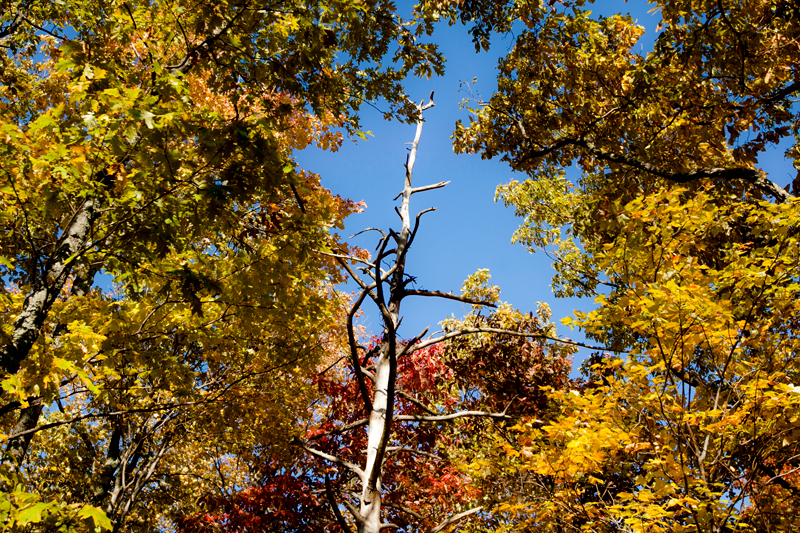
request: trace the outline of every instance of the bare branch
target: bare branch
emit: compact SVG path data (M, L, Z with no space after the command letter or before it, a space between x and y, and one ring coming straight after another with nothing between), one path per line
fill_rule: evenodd
M412 339L407 343L405 345L401 351L398 355L398 358L406 354L411 347L415 344L423 337L427 334L429 328L426 327L421 333Z
M323 255L341 260L348 260L356 263L360 263L365 265L370 268L374 268L374 264L357 257L349 255L338 254L327 252L320 250L314 250L314 252Z
M387 447L387 453L397 453L402 452L409 453L426 457L439 461L443 459L437 455L407 447Z
M346 467L360 477L363 478L365 472L357 466L353 464L321 451L313 448L303 443L299 443L300 447L309 453L330 462Z
M375 285L369 286L356 274L348 263L346 259L341 258L337 258L338 262L361 288L365 292L369 292Z
M347 523L339 510L338 505L335 499L329 478L326 473L324 477L325 481L325 492L337 522L345 533L352 533Z
M434 91L431 91L431 92L429 96L429 100L428 104L422 105L421 104L418 110L423 111L436 106L435 105L433 99L434 95Z
M606 351L620 353L618 350L606 347L590 345L567 339L562 339L545 335L493 328L463 328L461 329L448 332L438 337L431 338L417 344L413 347L413 351L425 348L443 341L449 339L472 334L483 333L492 333L543 340L548 340L554 342L586 348L599 351Z
M387 307L383 291L383 284L378 281L376 284L376 291L377 295L371 293L370 296L373 301L380 311L385 327L393 329L394 327L392 316ZM377 257L375 269L375 280L382 280L382 272L379 267L381 258L384 257L384 253L389 241L388 242L388 237L382 240L377 252ZM390 330L388 333L393 334Z
M421 217L426 213L431 212L436 210L435 206L424 210L420 212L416 215L414 227L410 234L410 236L408 245L410 246L413 242L416 236L420 221Z
M470 516L479 512L483 509L483 506L479 506L463 512L453 516L428 531L427 533L438 533L445 530L448 527Z
M513 419L513 417L504 413L496 413L481 411L462 411L445 415L397 415L394 420L401 421L430 422L446 422L462 418L470 418L468 417L482 418Z
M381 229L377 228L371 227L360 231L350 236L350 239L354 238L369 231L376 231L380 233L384 239L386 235Z
M496 413L481 411L459 411L459 412L443 415L398 415L392 418L398 421L437 422L446 422L461 418L473 417L478 418L513 419L513 417L504 413ZM369 419L361 419L356 421L342 426L333 430L315 435L309 439L314 440L326 436L342 433L369 424ZM398 391L397 394L410 399L405 393ZM426 407L420 404L422 408L429 412L433 412Z
M450 180L445 182L440 182L436 184L429 185L411 189L410 194L432 190L438 189L443 187L450 183ZM403 195L405 191L401 191L393 200L397 200Z
M445 187L445 186L451 182L449 181L440 182L435 184L413 188L411 190L411 194L413 194L430 190L433 190Z
M372 405L366 385L358 356L358 345L356 341L354 325L353 321L355 316L369 291L364 290L348 312L347 319L347 330L351 361L358 385L361 396L364 403L366 414L372 410Z
M446 293L439 291L415 290L406 290L405 295L415 296L438 297L440 298L453 300L474 305L486 306L489 307L496 308L496 305L492 303L475 300L465 297L453 294L454 293Z

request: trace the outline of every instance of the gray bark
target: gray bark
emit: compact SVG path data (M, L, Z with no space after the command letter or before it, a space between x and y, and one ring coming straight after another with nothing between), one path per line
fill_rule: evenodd
M65 230L54 254L41 277L42 281L25 298L22 311L15 321L10 342L0 348L0 372L14 374L19 371L21 363L27 356L38 338L48 312L62 290L70 274L77 255L84 251L85 243L89 237L96 210L96 199L86 198Z
M33 432L10 438L7 444L3 463L10 463L13 469L18 470L24 459L34 433ZM29 399L29 406L22 409L17 423L12 431L12 434L21 433L36 426L42 411L43 406L41 398Z

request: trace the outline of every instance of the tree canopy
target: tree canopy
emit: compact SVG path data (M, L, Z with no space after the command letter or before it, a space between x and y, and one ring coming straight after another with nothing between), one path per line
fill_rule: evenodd
M499 66L498 89L456 133L456 148L502 158L528 178L501 186L497 195L525 220L514 238L531 249L543 249L554 258L556 293L594 297L598 309L564 320L607 348L586 361L587 383L570 391L553 391L553 415L519 423L517 440L499 464L522 472L530 484L498 507L508 531L789 531L797 501L797 351L795 327L797 279L796 182L785 188L760 167L766 159L784 156L797 165L799 14L790 2L662 2L656 4L661 20L651 53L635 51L644 30L623 14L597 18L580 1L531 19ZM565 171L574 163L581 177L569 180Z
M0 275L3 280L0 338L0 421L4 443L0 475L0 524L11 531L403 531L790 532L800 501L800 371L797 341L799 185L764 171L766 159L784 157L798 169L800 10L784 0L659 0L653 8L661 20L651 47L640 47L645 32L629 15L592 13L601 6L580 0L541 2L420 2L406 17L392 1L65 1L19 0L0 11ZM499 186L496 196L523 218L514 240L553 259L555 296L593 298L595 309L562 320L587 335L583 344L558 336L546 303L530 314L501 303L484 270L471 276L458 294L418 288L405 265L425 211L411 211L412 196L447 184L411 185L421 130L434 102L415 104L403 93L406 76L441 74L444 62L434 43L437 20L467 24L477 50L487 50L498 33L513 33L515 45L499 60L496 94L466 101L471 117L455 126L453 149L505 161L521 178ZM379 100L386 102L386 116L417 125L406 163L399 230L368 228L381 236L373 253L351 246L338 235L346 216L364 207L324 188L324 178L298 167L294 155L312 144L335 152L345 135L364 136L358 110ZM399 338L402 301L410 297L450 299L472 307L464 318L444 317L439 334ZM367 303L374 304L382 330L367 333L357 321ZM570 359L579 345L592 350L578 379ZM349 296L336 287L347 278L360 289Z
M345 131L359 135L359 107L379 97L390 102L392 116L411 118L401 82L411 71L423 76L441 70L441 59L433 46L422 42L429 21L401 19L392 2L147 2L107 1L43 2L6 2L0 15L0 153L0 274L3 280L0 360L5 448L3 461L4 525L22 530L37 522L60 528L79 527L92 505L103 509L116 529L161 528L195 509L198 492L215 491L249 473L228 460L292 438L294 412L308 402L303 377L335 339L341 299L332 287L342 279L335 261L313 253L337 245L342 218L360 207L329 192L315 175L296 167L292 153L313 144L335 151ZM95 282L99 275L113 280L113 291L101 290ZM42 512L48 500L63 503Z

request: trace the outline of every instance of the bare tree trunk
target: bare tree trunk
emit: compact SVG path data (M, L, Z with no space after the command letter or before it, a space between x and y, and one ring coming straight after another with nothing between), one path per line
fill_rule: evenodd
M405 167L405 180L400 211L402 226L400 233L384 236L375 259L374 278L376 285L377 298L373 299L380 309L384 326L383 337L375 370L375 390L368 425L368 446L360 509L362 521L358 531L365 533L379 533L382 525L381 516L381 479L384 459L391 435L394 411L397 361L397 345L396 330L399 324L400 308L404 293L405 259L411 239L410 199L412 194L412 175L423 124L421 113L434 105L432 100L426 105L418 104L420 116L417 123L416 133ZM380 266L391 237L395 242L394 272L390 275L388 301L383 289L383 280L386 275L382 273Z
M350 361L367 417L338 432L367 426L368 440L364 467L357 465L298 441L304 450L320 459L348 469L357 476L360 486L357 496L358 506L346 495L339 501L350 513L359 533L379 533L383 530L398 529L397 525L382 521L383 488L382 483L384 463L391 439L393 423L399 421L439 423L466 417L512 418L506 414L477 411L462 411L448 414L408 415L394 415L398 359L425 347L459 336L488 332L546 339L573 344L577 343L550 338L540 333L529 333L488 328L468 328L447 332L435 338L424 339L427 330L408 342L399 343L397 337L402 300L409 295L443 298L475 305L495 306L494 304L448 293L405 289L408 281L405 271L407 253L415 238L421 216L434 208L420 211L412 221L410 201L413 194L444 187L446 182L414 188L412 184L412 176L423 125L422 112L434 106L432 92L430 103L418 105L419 119L405 166L405 179L401 205L398 211L402 226L399 232L390 230L388 234L376 229L382 236L375 256L371 262L358 257L320 252L335 257L362 290L348 314L347 324ZM357 343L353 321L367 297L377 306L381 314L383 331L379 346L368 354L373 363L369 377L361 367L366 348ZM437 533L480 512L484 507L478 506L446 518L427 532ZM345 532L351 530L339 510L331 484L326 477L326 494L339 524ZM365 275L360 278L352 264L356 264ZM370 398L368 382L374 392ZM418 518L422 518L418 513L411 513ZM388 262L390 266L382 268Z

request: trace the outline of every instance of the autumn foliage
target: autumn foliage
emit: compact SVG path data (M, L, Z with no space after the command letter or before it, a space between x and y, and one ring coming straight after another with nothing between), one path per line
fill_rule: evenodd
M658 0L653 7L655 32L590 0L526 1L422 1L406 15L390 0L263 1L257 0L94 1L42 2L22 0L0 8L0 365L0 527L13 532L354 532L792 533L800 506L800 282L799 179L769 162L800 168L800 10L789 0ZM455 125L453 150L504 160L519 177L498 187L497 197L522 219L512 240L553 259L555 297L585 297L585 305L561 323L584 334L585 343L560 336L546 304L527 314L502 303L485 270L470 276L458 294L416 288L405 264L424 212L411 211L411 196L447 185L411 183L424 118L435 101L410 102L402 86L407 76L440 74L445 60L429 40L437 21L466 24L479 51L500 33L515 36L498 64L497 91L486 100L466 89L468 117ZM383 231L371 253L342 241L343 220L364 206L331 193L321 177L297 166L296 153L312 145L335 152L346 136L365 137L358 110L381 100L386 116L416 125L399 202L400 229ZM443 318L441 332L404 339L397 336L405 298L444 298L472 308L463 318ZM374 313L380 329L367 335L358 324L363 312ZM357 288L351 296L339 291L346 278Z
M683 532L791 531L798 501L797 464L797 201L780 175L769 176L765 163L782 155L796 165L797 108L798 11L790 2L737 2L663 1L656 6L660 20L650 53L639 51L645 29L621 13L599 18L580 2L567 2L568 8L540 12L517 38L514 49L501 61L497 92L456 133L457 148L503 158L528 178L499 187L499 197L525 219L514 239L533 250L543 250L555 259L557 295L593 297L597 308L563 320L606 348L584 364L588 385L550 393L554 411L538 420L523 420L516 428L516 442L497 445L494 468L514 469L525 481L523 489L496 506L497 531ZM565 171L575 163L581 176L568 179Z
M514 414L540 412L546 407L546 391L568 383L569 359L554 360L547 356L548 348L520 337L506 341L486 338L482 342L437 344L411 353L399 360L397 389L401 391L395 409L396 424L389 449L396 451L386 460L382 485L385 492L386 519L406 531L427 531L444 519L484 499L485 495L460 462L462 455L480 443L489 426L478 419L450 422L450 427L402 419L408 417L493 407ZM275 457L260 457L260 484L237 492L232 497L204 499L205 512L183 520L180 530L188 532L257 530L262 531L340 531L329 496L347 494L356 481L347 469L328 464L309 455L299 454L288 464ZM353 372L331 368L316 376L313 383L320 399L306 425L305 439L318 450L355 464L362 462L363 451L367 445L363 407ZM476 315L467 320L499 326L502 318ZM517 325L521 330L535 328L542 318L529 316ZM494 429L501 432L509 424L501 419ZM367 356L362 365L368 370L373 360ZM515 373L522 365L529 370L521 375ZM369 350L375 350L379 343L374 339Z

